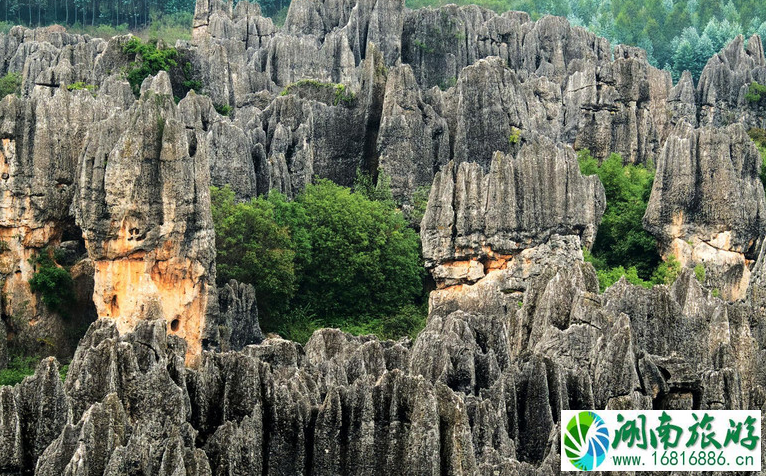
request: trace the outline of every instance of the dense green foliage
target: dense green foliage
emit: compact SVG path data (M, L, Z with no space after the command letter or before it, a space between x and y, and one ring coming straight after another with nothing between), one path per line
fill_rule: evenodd
M29 281L31 291L40 294L43 302L50 310L67 316L69 308L74 303L74 287L72 278L69 271L57 265L46 248L40 254L35 257L30 259L30 263L34 266L35 272Z
M617 154L612 154L600 164L587 150L581 150L578 155L582 173L586 175L598 175L605 189L607 204L593 249L593 254L603 261L608 267L623 266L628 268L635 267L638 275L643 279L649 279L660 260L656 247L656 240L643 229L642 221L648 202L653 182L653 172L645 166L632 164L624 165L622 157Z
M158 47L158 40L152 40L145 42L138 38L133 37L129 42L124 45L123 50L126 54L135 55L135 61L131 63L127 71L127 78L135 95L139 95L142 82L150 75L155 75L162 70L168 71L177 65L176 59L178 55L178 51L172 47Z
M756 145L760 153L761 157L761 161L760 178L765 189L766 187L766 129L752 128L747 132Z
M15 355L10 357L7 368L0 370L0 386L12 386L22 382L25 377L33 375L37 366L42 359L37 356L27 356ZM63 383L69 368L69 364L60 366L59 373L60 377Z
M709 58L739 34L750 35L756 33L766 37L766 11L762 0L701 1L697 0L464 0L407 0L407 5L411 8L442 5L450 3L464 4L478 4L496 11L519 10L529 12L534 19L546 14L566 16L572 24L582 26L610 40L613 44L622 43L641 47L647 50L650 60L655 66L671 70L676 81L684 70L690 70L696 79Z
M766 102L766 85L762 85L757 82L752 82L749 87L746 96L746 100L751 103L758 104L762 102Z
M76 26L74 28L106 26L117 27L122 30L143 28L163 17L186 16L189 20L187 25L191 26L191 17L195 4L195 0L138 0L134 1L122 0L0 0L0 20L9 23L31 26L47 25L55 23Z
M24 378L33 374L40 359L39 357L30 357L14 356L9 359L8 368L0 370L0 385L5 385L12 386L21 382Z
M232 279L247 283L251 283L255 286L259 308L269 314L282 311L294 295L296 287L295 276L295 247L288 228L277 223L275 199L260 197L248 203L236 203L233 191L229 188L220 189L213 187L211 191L211 203L216 233L217 265L217 277L220 285Z
M9 72L4 76L0 78L0 98L4 98L6 96L10 94L19 94L22 80L21 74L13 72Z
M598 278L600 291L602 292L615 283L624 276L629 283L647 288L657 285L663 284L668 285L672 284L676 279L681 270L681 266L675 256L670 255L666 261L661 262L648 280L642 279L638 274L635 266L627 268L621 265L614 267L610 267L604 264L603 260L596 258L586 249L583 250L584 260L594 265ZM695 274L698 269L695 266Z
M672 255L663 263L658 253L655 239L643 229L642 220L646 210L654 179L652 170L642 165L624 164L621 156L613 154L599 164L598 160L591 156L588 150L582 150L577 153L581 171L585 175L598 175L604 187L607 201L607 206L592 251L584 250L585 260L593 264L597 271L601 291L623 277L633 284L649 287L655 284L672 284L680 271L680 263Z
M419 239L390 200L371 199L369 193L384 197L385 193L368 189L355 192L321 179L291 201L276 192L244 203L237 203L229 188L212 190L213 217L216 230L218 277L220 283L232 278L252 283L255 287L264 330L277 332L294 340L305 341L313 330L321 326L332 326L358 333L374 333L384 337L396 337L416 332L424 323L424 314L420 303L423 293L423 272Z

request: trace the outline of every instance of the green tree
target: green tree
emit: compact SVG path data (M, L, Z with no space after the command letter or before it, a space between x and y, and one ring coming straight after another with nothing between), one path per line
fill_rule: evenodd
M587 150L580 150L578 157L582 173L586 175L598 175L605 189L607 204L592 251L594 256L598 258L605 268L613 268L621 266L626 269L635 268L638 277L648 281L660 261L655 240L642 226L642 221L648 202L653 182L653 171L642 165L624 164L621 155L612 154L600 164Z
M48 249L43 249L38 256L30 259L30 263L34 266L35 272L29 281L31 291L40 294L43 302L49 309L62 315L67 315L70 308L74 301L74 284L70 272L56 264Z
M594 247L594 252L602 255L609 265L618 265L635 266L640 276L647 280L659 260L654 238L642 229L642 219L646 209L653 182L653 172L642 165L623 165L623 158L617 154L612 154L599 166L597 174L604 185L607 198L607 205Z
M218 282L222 283L232 278L255 285L259 308L263 311L262 327L298 341L305 341L319 326L337 326L354 333L374 333L382 337L398 337L411 334L422 328L425 316L422 305L423 287L423 269L418 235L411 229L382 186L364 187L365 181L360 181L358 193L324 180L320 180L290 201L277 192L239 204L230 188L211 189L213 216L216 234ZM382 200L367 198L367 192Z
M237 203L233 192L228 186L222 189L211 187L211 204L216 235L217 265L217 280L220 285L232 279L251 284L255 287L258 305L267 320L274 314L286 308L296 289L294 266L295 250L288 228L276 222L276 206L267 199L262 197L243 203Z
M386 202L375 201L324 179L310 186L292 202L303 210L301 216L290 226L291 230L304 229L309 242L310 259L302 259L301 281L296 299L297 303L310 305L321 319L342 319L348 316L373 316L394 313L403 305L411 302L422 293L422 266L419 254L419 239L416 233L408 227L403 215Z

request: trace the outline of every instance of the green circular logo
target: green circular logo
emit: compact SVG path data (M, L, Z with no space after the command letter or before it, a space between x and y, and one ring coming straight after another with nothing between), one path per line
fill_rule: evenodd
M566 455L572 464L580 470L589 471L595 469L605 460L609 445L609 431L601 417L594 412L584 411L577 414L570 420L565 429L564 440L564 447Z

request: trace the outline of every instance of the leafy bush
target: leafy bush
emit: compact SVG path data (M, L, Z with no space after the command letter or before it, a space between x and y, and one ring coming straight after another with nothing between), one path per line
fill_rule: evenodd
M64 364L66 365L61 365L59 369L59 375L61 379L62 382L64 382L68 373L69 368L69 364Z
M70 91L81 90L86 90L90 92L95 95L94 93L98 88L98 86L91 84L87 84L83 81L80 81L67 85L67 89Z
M746 95L746 100L751 103L759 103L762 99L766 99L766 85L762 85L755 81L750 84L748 89L748 93Z
M512 127L511 129L511 133L509 137L509 143L513 145L518 143L521 137L521 131L520 129L516 127Z
M224 116L229 116L232 110L231 106L227 105L214 105L215 110L221 115Z
M39 363L42 359L38 356L28 356L14 355L10 357L7 368L0 370L0 386L12 386L22 382L25 377L33 375ZM69 370L69 363L59 367L59 375L63 383Z
M655 284L663 284L670 285L674 283L678 276L681 270L681 265L674 255L670 255L667 260L660 264L652 275L652 282Z
M182 83L185 88L189 90L194 90L197 92L202 92L202 85L201 81L193 78L193 68L191 62L186 62L183 67L182 71L183 73L184 79Z
M6 96L10 94L19 94L21 86L22 80L21 74L13 72L8 72L6 75L0 78L0 97L4 98Z
M636 267L632 267L626 268L622 266L610 267L606 266L603 262L594 257L587 249L583 249L584 261L593 264L597 274L600 292L604 291L618 281L623 275L629 283L647 288L660 284L671 285L676 279L681 270L681 266L677 259L671 254L666 261L661 263L653 273L651 279L647 280L642 279L638 274Z
M334 85L335 96L334 100L333 105L338 105L342 103L348 106L352 105L355 97L354 93L348 90L345 85L341 84Z
M653 182L653 172L642 165L624 164L621 155L612 154L600 164L590 154L588 150L581 150L577 155L583 175L598 175L605 189L607 204L592 251L607 267L623 266L627 268L635 267L639 277L644 280L649 280L660 261L655 240L642 226L642 221L648 202Z
M36 367L40 360L40 357L25 357L17 355L10 358L7 368L0 370L0 385L12 386L18 384L26 377L34 374Z
M178 55L178 51L172 47L158 47L158 40L152 40L145 42L138 38L134 37L129 40L123 47L123 52L127 54L135 55L136 61L132 62L127 71L127 79L130 84L134 94L137 98L140 93L141 84L148 76L155 75L162 70L168 71L177 65L176 59Z
M35 273L29 280L31 292L40 293L42 300L50 310L63 315L67 315L69 308L73 303L74 299L74 287L72 278L69 272L56 264L47 249L43 249L38 256L30 259L30 263L35 267Z
M423 316L409 306L418 303L423 293L423 270L418 236L390 200L372 200L361 191L356 192L321 179L290 202L277 192L243 203L236 203L231 189L212 189L212 201L218 253L218 277L221 282L233 278L254 284L259 307L263 314L262 325L265 331L274 331L298 341L305 339L319 326L334 326L356 332L373 332L381 336L407 335L422 326ZM391 195L380 190L380 196Z
M622 266L610 267L606 266L603 261L593 256L587 249L583 249L584 261L593 264L596 271L599 283L599 289L602 292L615 283L622 277L625 276L626 280L632 284L650 288L654 283L651 281L645 281L639 277L635 266L626 269Z
M696 279L701 283L704 284L706 277L706 271L704 265L700 263L695 266L694 271Z

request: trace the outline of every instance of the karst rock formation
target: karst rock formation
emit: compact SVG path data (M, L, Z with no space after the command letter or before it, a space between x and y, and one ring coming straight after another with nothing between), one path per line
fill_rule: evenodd
M610 43L558 17L533 20L521 12L494 13L476 6L406 9L403 0L293 0L284 27L277 28L253 3L197 0L192 40L177 42L179 68L145 79L137 98L122 73L132 59L123 49L130 36L102 40L50 28L15 28L0 37L0 73L21 73L21 93L0 100L0 220L3 336L30 347L44 342L62 356L75 349L63 336L64 318L45 307L29 285L38 253L50 252L72 263L77 322L92 323L76 349L64 383L55 357L43 359L33 376L13 387L0 387L0 475L268 476L505 475L559 474L560 409L765 409L766 389L766 204L760 178L760 156L745 132L766 122L766 111L743 99L752 80L766 85L766 61L760 37L738 38L709 60L696 86L688 73L674 86L669 73L652 67L642 49ZM317 176L350 186L359 170L389 177L393 196L408 215L417 189L431 187L420 230L425 261L434 283L426 327L415 340L384 341L323 328L304 345L260 333L253 283L215 284L215 244L209 186L230 186L240 200L277 190L292 198ZM582 252L593 244L607 201L598 177L581 175L575 151L588 148L600 160L617 151L627 162L654 166L657 175L643 222L664 255L675 254L685 267L673 286L636 287L623 279L604 291ZM705 284L698 282L690 268L702 263L708 271ZM198 79L202 90L186 92L183 80ZM66 88L79 81L96 86L93 91Z

